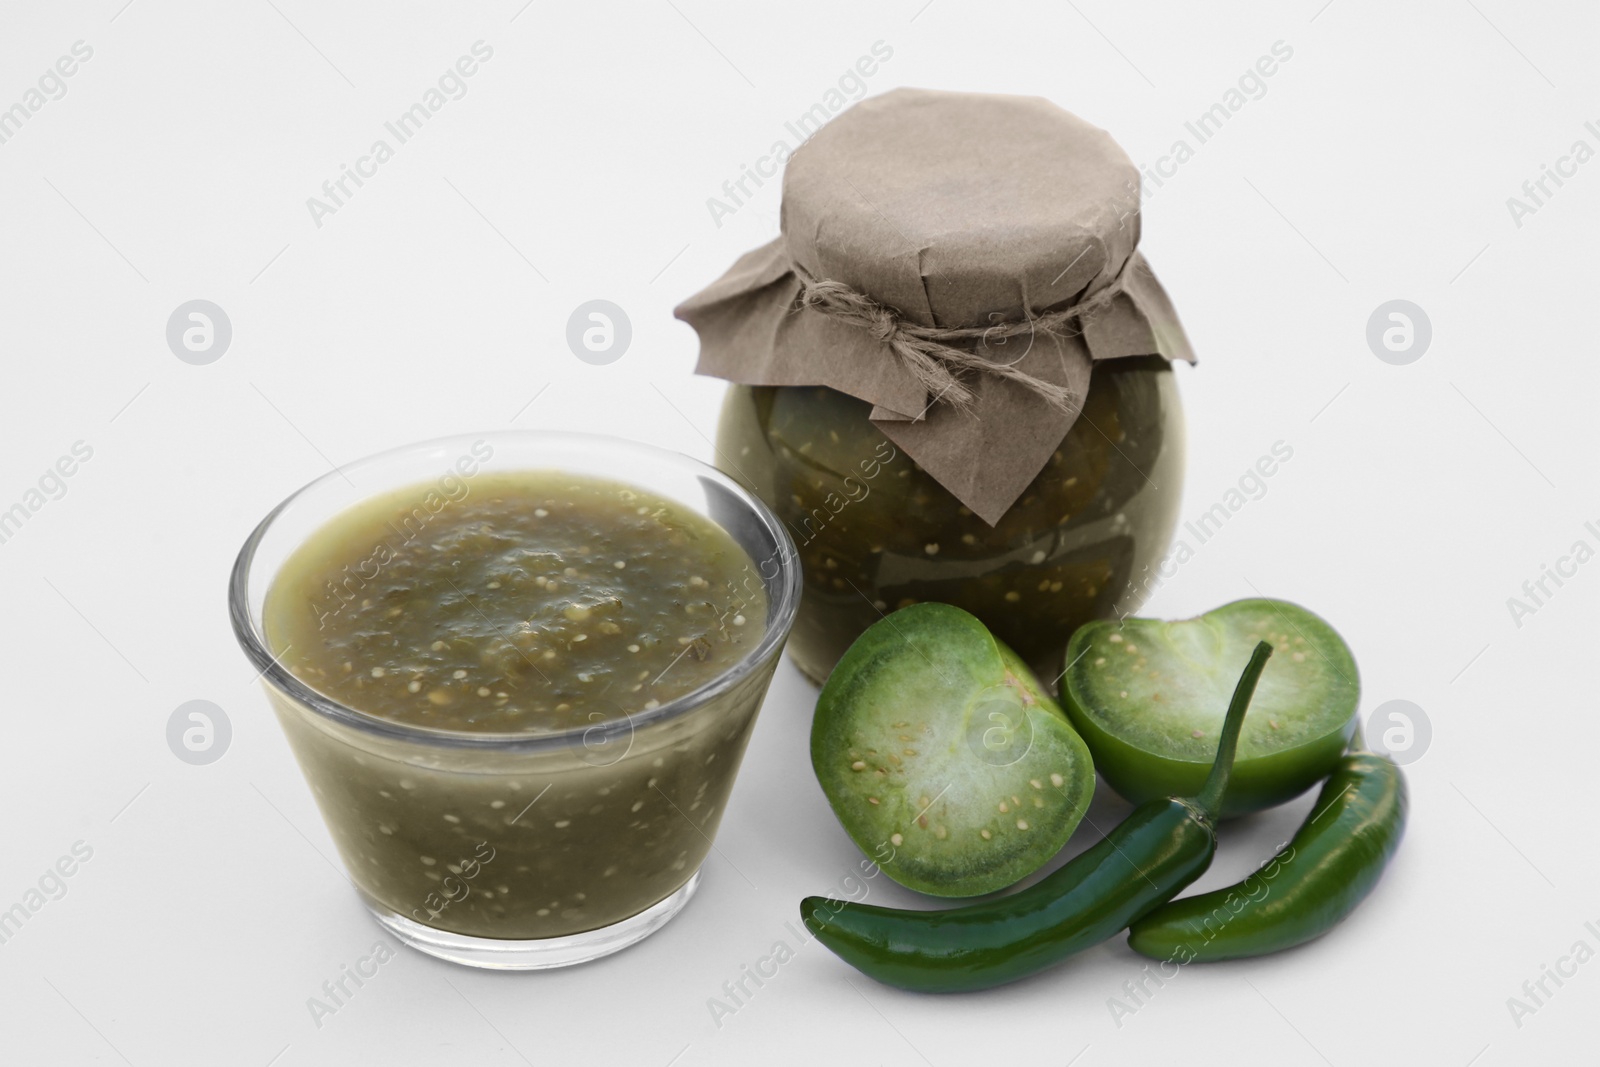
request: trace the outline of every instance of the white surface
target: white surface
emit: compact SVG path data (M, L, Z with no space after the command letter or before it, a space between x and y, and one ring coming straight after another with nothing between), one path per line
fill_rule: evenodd
M1587 963L1518 1028L1505 1003L1600 921L1600 865L1593 846L1598 563L1591 562L1517 628L1505 603L1600 519L1594 456L1594 255L1600 162L1589 162L1518 228L1505 201L1581 137L1597 148L1593 5L1472 3L1003 4L757 5L680 0L630 4L342 4L99 0L81 5L7 3L0 14L0 108L81 38L94 55L0 152L0 323L5 375L0 507L8 506L79 439L95 454L0 552L7 747L0 909L81 839L94 854L0 951L0 1059L8 1064L845 1063L1505 1064L1581 1060L1592 1041L1600 962ZM1414 813L1403 850L1375 897L1333 937L1279 958L1187 970L1118 1027L1107 1004L1144 964L1116 940L1037 980L985 995L927 999L876 986L810 944L719 1028L707 1002L789 932L801 895L834 887L858 859L813 783L804 746L813 691L785 664L769 697L700 895L664 932L615 958L557 974L478 974L401 951L339 1012L315 1027L305 1001L381 938L340 876L310 795L226 625L223 579L242 538L272 504L336 462L425 436L510 425L615 430L706 458L722 385L691 377L696 340L669 308L776 230L777 181L717 227L704 204L881 39L894 49L868 88L905 84L1042 94L1110 129L1140 162L1153 162L1277 40L1294 56L1146 205L1145 247L1180 308L1203 363L1180 372L1192 446L1184 517L1207 509L1278 439L1295 457L1155 596L1149 613L1182 616L1258 590L1304 602L1339 625L1361 660L1365 712L1393 697L1417 701L1433 720L1433 747L1410 768ZM318 230L304 204L480 38L495 50L467 87ZM563 343L568 313L591 298L614 300L632 316L633 345L614 365L586 366ZM218 302L234 324L231 350L209 367L182 364L163 341L168 314L193 297ZM1397 296L1428 310L1433 347L1409 367L1382 364L1364 342L1368 314ZM220 763L189 767L165 746L168 714L196 697L225 707L235 735ZM1298 823L1307 801L1231 830L1207 886L1239 877Z

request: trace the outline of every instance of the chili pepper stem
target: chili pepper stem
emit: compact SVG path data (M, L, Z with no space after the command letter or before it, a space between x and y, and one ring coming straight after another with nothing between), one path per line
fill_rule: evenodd
M1273 650L1269 643L1261 641L1256 646L1237 684L1226 715L1213 765L1196 800L1197 805L1209 816L1214 817L1221 811L1221 805L1230 778L1243 721L1258 681Z

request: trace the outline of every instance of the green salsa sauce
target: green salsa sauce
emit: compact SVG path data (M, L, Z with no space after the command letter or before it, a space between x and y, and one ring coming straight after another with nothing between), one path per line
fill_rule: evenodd
M428 486L387 493L338 517L293 554L272 585L264 615L269 645L285 666L309 685L349 707L395 722L448 730L546 734L656 708L731 669L762 637L766 608L762 585L749 558L724 530L686 509L628 486L543 472L479 476L461 499L427 510Z
M364 715L424 730L408 738L340 722L269 686L268 693L358 890L380 914L460 934L513 941L560 937L611 926L671 896L694 876L711 845L775 658L714 691L689 712L655 720L650 711L726 675L762 643L769 608L753 561L722 528L690 509L634 487L553 472L481 474L445 499L430 485L380 495L336 517L289 556L269 590L263 614L269 648L289 671L313 689ZM477 736L491 745L452 743L432 731ZM567 736L530 749L527 740L556 732Z

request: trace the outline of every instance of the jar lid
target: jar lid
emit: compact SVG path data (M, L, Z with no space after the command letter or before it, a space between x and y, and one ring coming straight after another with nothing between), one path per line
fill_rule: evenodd
M700 372L751 385L825 385L873 403L872 419L893 442L979 516L995 524L1042 468L1079 415L1094 360L1151 354L1193 362L1192 351L1165 292L1137 250L1140 227L1139 171L1107 133L1040 98L900 89L860 102L817 132L786 164L780 238L742 257L724 276L675 310L701 335Z

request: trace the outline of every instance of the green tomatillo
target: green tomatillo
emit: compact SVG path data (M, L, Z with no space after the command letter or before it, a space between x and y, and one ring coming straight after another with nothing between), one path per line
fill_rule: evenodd
M1089 623L1076 631L1068 644L1060 702L1092 753L1096 770L1122 797L1136 804L1164 796L1195 794L1209 771L1223 721L1222 711L1242 660L1259 641L1269 641L1277 651L1261 677L1220 814L1224 819L1264 809L1296 796L1328 776L1341 757L1354 730L1359 691L1358 669L1348 647L1330 625L1308 610L1286 601L1260 598L1235 601L1193 619L1170 622L1144 618Z

